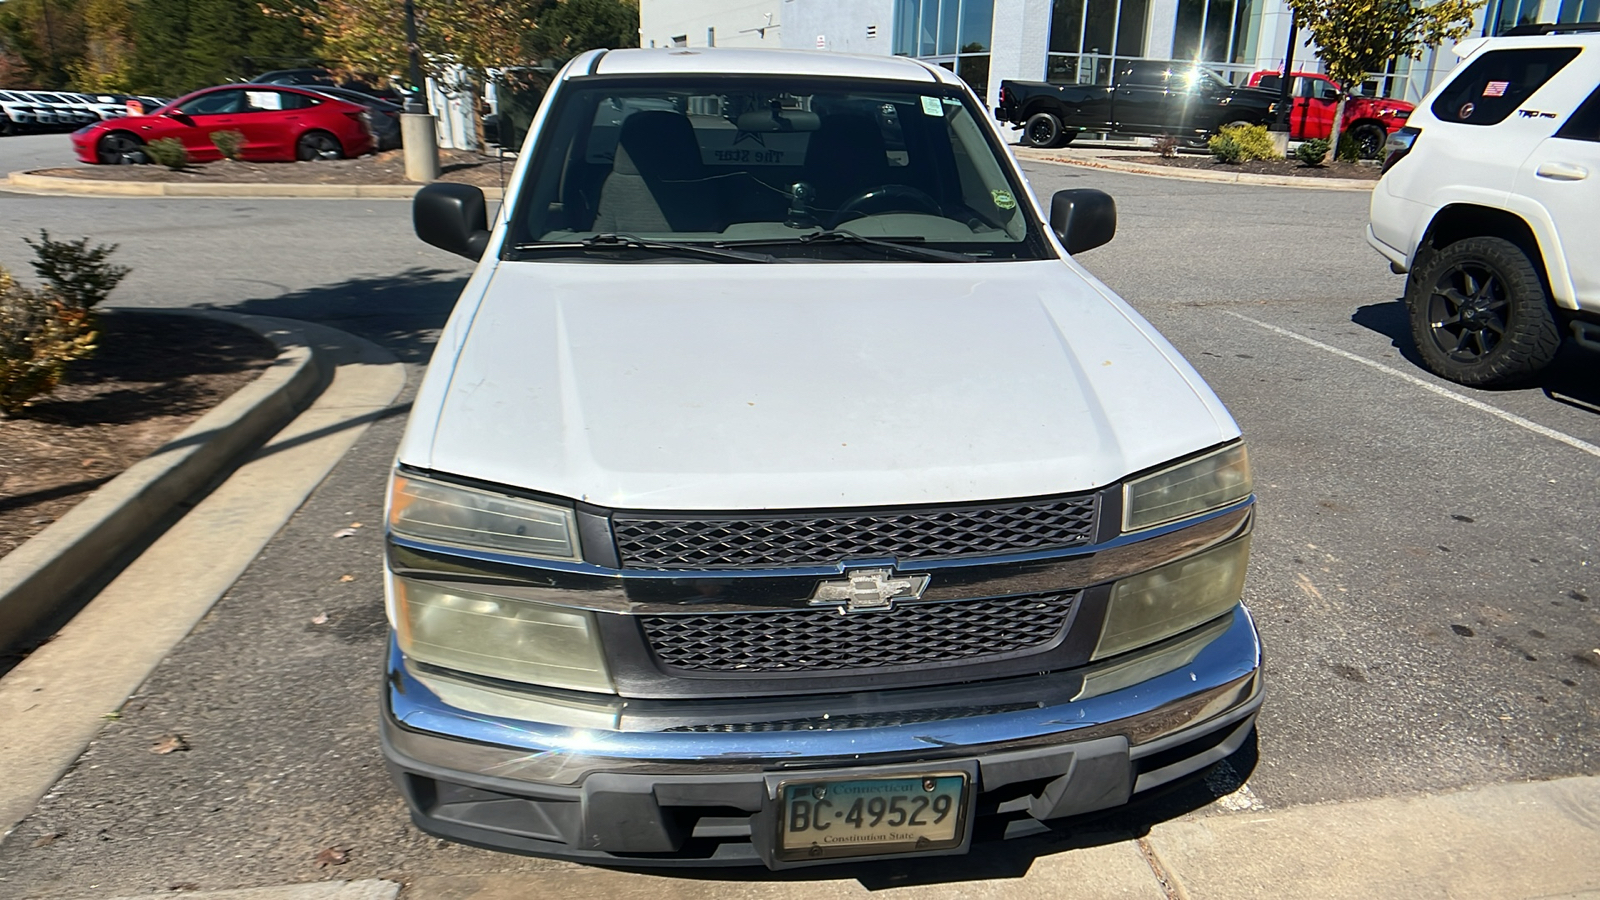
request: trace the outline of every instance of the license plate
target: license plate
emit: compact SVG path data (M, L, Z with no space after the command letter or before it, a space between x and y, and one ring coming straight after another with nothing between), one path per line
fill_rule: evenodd
M959 847L965 836L967 777L956 772L888 778L829 781L784 782L780 787L779 857L786 860L918 852Z

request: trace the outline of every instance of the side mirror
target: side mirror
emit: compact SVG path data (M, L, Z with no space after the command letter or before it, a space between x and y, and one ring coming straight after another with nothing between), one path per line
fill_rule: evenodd
M1050 225L1071 255L1101 246L1112 240L1116 231L1116 211L1114 199L1103 191L1092 189L1073 189L1056 192L1052 198L1050 212Z
M482 190L476 187L457 183L435 182L420 189L413 198L413 225L417 236L430 245L475 260L481 259L491 236L487 224L486 203Z

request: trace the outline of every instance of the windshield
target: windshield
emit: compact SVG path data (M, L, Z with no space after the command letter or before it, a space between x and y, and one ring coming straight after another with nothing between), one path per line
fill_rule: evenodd
M572 83L558 93L515 204L509 253L551 253L598 236L624 235L656 243L759 244L763 253L783 258L904 260L929 257L890 252L885 240L963 254L974 260L1036 259L1053 257L1019 185L1012 181L998 147L960 91L940 85L791 78L773 80L692 75L643 79L600 78ZM710 261L709 254L682 254L686 261ZM825 231L851 240L816 240Z

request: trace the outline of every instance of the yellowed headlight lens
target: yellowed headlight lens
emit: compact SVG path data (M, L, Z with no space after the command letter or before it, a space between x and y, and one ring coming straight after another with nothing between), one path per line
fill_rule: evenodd
M1253 490L1248 455L1243 444L1235 444L1194 460L1127 482L1124 491L1124 531L1133 531L1173 521L1222 507L1248 497Z
M391 578L396 631L401 650L414 660L450 669L509 681L596 692L614 692L601 651L594 613L585 610L566 608L473 592L397 576Z
M1246 535L1216 548L1121 580L1114 585L1103 629L1093 659L1107 658L1173 636L1221 615L1240 602L1249 558L1250 536Z

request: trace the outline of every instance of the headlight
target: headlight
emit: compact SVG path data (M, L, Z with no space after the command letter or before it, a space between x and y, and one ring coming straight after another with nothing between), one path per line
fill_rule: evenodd
M392 576L394 626L400 648L411 659L441 667L504 680L594 692L614 692L599 645L596 622L591 612L495 596Z
M1180 633L1220 615L1232 608L1241 598L1249 556L1250 536L1246 535L1216 548L1121 580L1114 584L1103 630L1092 659L1099 659L1122 653Z
M1165 523L1219 508L1246 498L1253 489L1247 453L1243 444L1235 444L1210 454L1128 482L1124 489L1124 531L1132 531Z
M398 473L392 477L389 504L389 527L394 534L422 541L493 550L541 558L577 561L580 557L575 516L570 509L486 490L470 488Z

